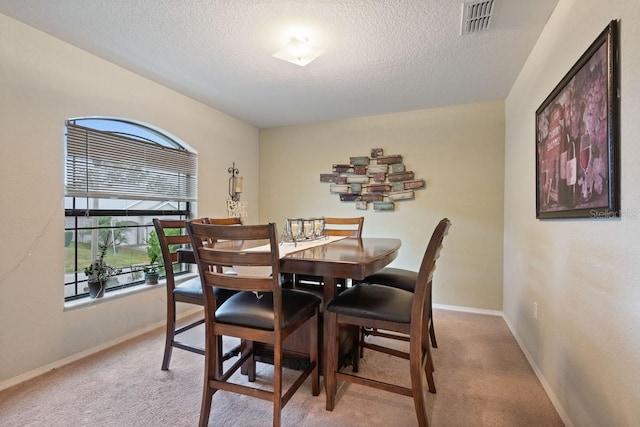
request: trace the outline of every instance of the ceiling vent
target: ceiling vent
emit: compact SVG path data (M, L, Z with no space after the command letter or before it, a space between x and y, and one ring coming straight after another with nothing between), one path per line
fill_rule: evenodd
M489 29L494 8L494 0L481 0L462 4L462 12L461 35L476 33L484 31Z

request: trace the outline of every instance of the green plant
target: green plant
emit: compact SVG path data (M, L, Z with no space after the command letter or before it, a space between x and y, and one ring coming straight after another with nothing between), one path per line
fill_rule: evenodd
M112 276L114 276L120 272L119 270L112 267L107 264L104 260L108 246L106 245L99 245L99 251L98 258L92 262L89 266L85 268L84 272L89 282L100 282L105 280Z
M149 264L144 266L143 269L144 273L147 274L159 274L159 267L158 263L154 261Z
M151 273L159 274L159 260L163 260L162 259L161 251L158 238L154 229L149 234L147 241L147 254L149 258L149 264L143 267L143 271L148 274Z
M156 262L162 259L161 250L157 234L155 230L151 230L148 235L147 240L147 254L151 262Z

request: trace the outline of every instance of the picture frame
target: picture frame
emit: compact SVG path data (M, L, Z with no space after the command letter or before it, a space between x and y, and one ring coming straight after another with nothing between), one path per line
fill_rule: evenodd
M616 20L610 22L549 95L535 112L536 174L536 219L562 218L607 218L620 216L619 131L618 41Z

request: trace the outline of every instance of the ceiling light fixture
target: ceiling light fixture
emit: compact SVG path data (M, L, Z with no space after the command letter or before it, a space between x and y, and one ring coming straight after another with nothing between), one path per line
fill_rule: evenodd
M291 37L288 44L282 49L272 55L274 57L301 66L305 66L320 56L324 51L311 46L307 38L299 37Z

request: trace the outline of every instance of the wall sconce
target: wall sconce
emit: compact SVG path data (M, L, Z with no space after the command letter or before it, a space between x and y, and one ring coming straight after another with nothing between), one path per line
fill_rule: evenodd
M232 175L229 179L229 195L231 199L236 202L238 201L243 190L243 178L240 176L238 176L240 170L235 167L235 163L234 161L232 167L228 168L228 172Z
M280 50L272 55L274 57L301 66L305 66L324 53L324 50L318 49L310 45L308 38L298 37L291 37L288 44Z

